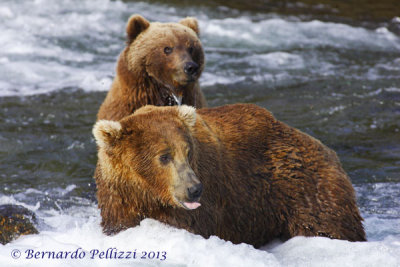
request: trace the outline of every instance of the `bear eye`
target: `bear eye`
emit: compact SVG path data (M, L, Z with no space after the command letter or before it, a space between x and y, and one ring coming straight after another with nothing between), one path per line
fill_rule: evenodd
M170 153L166 153L166 154L161 155L159 159L162 164L165 165L169 163L172 159L172 157Z
M173 49L173 48L167 46L167 47L164 48L164 53L167 54L167 55L172 53Z
M189 47L188 50L189 54L192 54L194 49L192 48L194 47Z
M187 153L187 157L189 160L190 162L192 159L192 155L193 157L192 151L190 148Z

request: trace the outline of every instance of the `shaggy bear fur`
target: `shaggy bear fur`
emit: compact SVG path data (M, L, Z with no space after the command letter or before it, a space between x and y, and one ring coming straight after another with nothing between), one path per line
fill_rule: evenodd
M336 153L314 138L277 120L265 109L249 104L235 104L221 107L197 110L187 106L164 107L146 106L118 122L104 120L97 122L93 130L99 148L98 155L100 167L96 182L98 189L97 197L101 213L104 232L110 234L138 225L143 218L152 218L176 227L184 229L207 238L212 235L237 243L243 242L259 247L276 238L287 239L296 236L318 236L355 241L366 241L361 217L356 204L355 194L349 178L342 168Z
M118 120L132 113L138 108L147 104L162 106L178 104L178 100L183 104L194 106L200 108L206 105L205 99L200 89L198 81L204 66L204 54L199 37L199 31L197 20L189 17L182 20L178 23L161 23L155 22L151 23L139 15L133 15L129 20L126 27L127 37L127 45L120 55L117 64L116 75L111 88L101 106L97 115L98 119Z

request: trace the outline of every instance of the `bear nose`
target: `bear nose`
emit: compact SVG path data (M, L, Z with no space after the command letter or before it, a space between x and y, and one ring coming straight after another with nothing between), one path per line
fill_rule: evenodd
M193 75L198 71L199 65L197 63L193 62L187 62L184 67L184 72L189 75Z
M194 200L200 197L202 193L203 185L200 183L197 184L187 189L188 191L188 195L190 199L190 200Z

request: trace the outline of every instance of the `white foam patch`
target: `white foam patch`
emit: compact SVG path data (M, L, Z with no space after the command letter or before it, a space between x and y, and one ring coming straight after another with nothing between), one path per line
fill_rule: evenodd
M359 27L354 27L347 25L338 23L324 22L316 20L307 22L295 21L290 21L279 18L273 18L257 21L253 21L247 17L238 17L240 18L213 19L200 21L200 26L205 35L221 37L206 40L211 44L220 45L241 44L241 46L250 46L285 49L292 48L317 47L321 46L330 47L338 47L359 49L366 48L378 51L385 51L390 50L395 51L400 49L400 38L389 31L379 31L369 30Z
M96 74L93 73L88 75L84 77L83 76L81 82L79 83L79 87L87 90L94 91L106 91L110 89L111 87L112 82L112 78L108 77L96 77Z
M252 65L258 67L265 67L271 69L301 69L305 67L303 58L299 55L292 54L284 52L272 52L274 53L252 55L245 58L244 60L249 62L251 66Z
M23 202L16 200L13 196L9 196L4 195L0 196L0 205L10 204L15 205L20 205L28 209L33 211L37 211L40 207L40 202L37 202L36 205L30 205Z
M400 251L400 243L397 238L394 241L391 237L381 242L352 242L337 240L331 240L327 238L315 237L310 238L302 237L295 237L270 251L279 259L282 266L333 266L379 266L384 262L386 266L398 266L400 263L400 258L397 256Z
M372 80L386 79L391 78L396 79L398 76L399 71L400 73L400 58L396 58L391 61L383 63L378 63L371 67L369 69L367 73L367 79Z
M206 72L204 73L203 73L200 79L200 82L202 86L211 86L216 84L220 84L225 85L237 83L245 80L244 76L241 77L233 74L231 74L228 76L217 75L212 73Z
M391 92L400 93L400 88L392 87L387 88L383 89L388 92Z
M366 227L366 231L368 234L368 240L373 241L381 241L391 236L397 237L399 238L397 241L400 245L400 218L381 218L376 215L369 215L368 217L364 217Z
M0 7L0 18L4 18L9 19L13 17L14 15L10 8L6 7Z

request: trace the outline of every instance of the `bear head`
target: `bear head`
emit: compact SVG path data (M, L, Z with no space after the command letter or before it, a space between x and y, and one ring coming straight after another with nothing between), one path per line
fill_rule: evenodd
M189 17L182 20L178 23L165 23L153 22L151 23L139 15L133 15L129 20L126 27L127 37L127 48L125 51L129 70L133 71L140 66L142 71L148 76L160 87L167 89L171 94L181 98L186 87L196 82L199 78L203 70L204 64L204 52L199 37L199 31L197 19Z
M194 161L194 142L190 132L196 122L196 113L194 107L184 106L164 107L146 106L139 109L132 115L126 117L119 122L103 120L98 121L92 130L98 146L98 156L102 174L101 179L106 179L111 186L115 188L128 186L134 188L139 192L145 192L150 195L150 199L156 200L164 206L180 207L186 209L195 209L200 206L199 202L202 191L202 185L196 176L191 166Z

